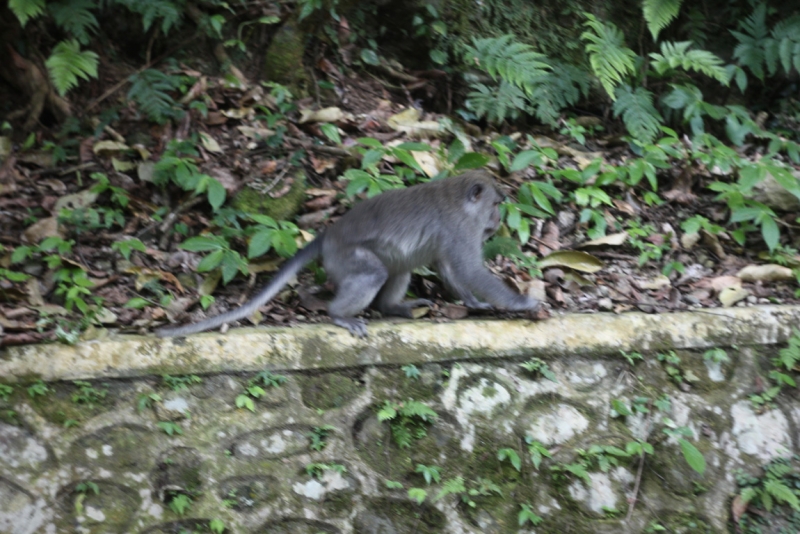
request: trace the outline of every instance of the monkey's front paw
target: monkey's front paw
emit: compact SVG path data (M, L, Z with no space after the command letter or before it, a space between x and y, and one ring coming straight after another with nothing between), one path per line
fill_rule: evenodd
M360 318L340 317L332 317L332 320L335 325L345 328L354 336L361 338L367 338L366 320Z

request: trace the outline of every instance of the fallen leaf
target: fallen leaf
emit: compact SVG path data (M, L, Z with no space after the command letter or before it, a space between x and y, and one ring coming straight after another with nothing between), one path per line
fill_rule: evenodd
M131 170L137 167L137 163L121 160L115 157L111 158L113 168L118 172L126 172Z
M777 264L765 264L763 265L749 265L740 270L737 275L741 280L750 282L755 281L767 281L771 282L778 281L787 281L796 279L791 269Z
M670 279L662 274L657 276L649 281L641 282L637 284L641 289L648 290L657 290L671 285Z
M143 161L137 165L137 174L140 181L145 182L152 182L154 173L155 162L151 161Z
M5 160L11 153L12 149L12 145L11 138L7 136L0 136L0 160Z
M103 157L107 157L111 155L115 155L130 149L130 147L126 144L121 142L109 140L96 142L93 147L93 152L97 155Z
M30 244L38 244L47 237L62 236L63 238L63 232L60 228L56 217L49 217L47 218L41 219L23 231L22 238L23 242Z
M270 137L274 135L276 131L265 128L257 128L249 126L241 125L236 127L245 137L256 140Z
M602 246L606 245L615 246L619 246L625 243L629 236L628 232L621 232L612 234L596 239L578 245L583 248L584 247Z
M539 262L539 267L542 269L555 266L565 266L579 271L593 273L600 270L604 267L604 263L596 257L590 254L579 251L557 251L544 258Z
M718 293L727 288L732 287L741 287L742 280L735 276L721 276L710 279L710 286L714 291ZM698 283L698 287L703 287L704 284Z
M439 163L436 157L431 152L413 151L412 155L414 159L421 167L428 177L436 176L439 172Z
M721 291L718 296L720 302L722 303L723 307L729 307L749 296L750 292L741 287L730 286L732 287L727 287Z
M343 119L345 116L341 109L337 107L329 107L314 111L309 109L300 110L301 115L298 123L302 124L310 122L333 123L337 122Z
M700 232L692 232L690 233L685 233L681 236L680 241L682 248L686 250L690 250L698 243L701 238Z
M75 210L76 209L82 209L92 205L96 200L99 194L90 189L86 189L77 193L66 195L59 198L56 202L54 208L54 212L59 212L63 209Z
M221 153L222 149L216 140L205 132L200 132L199 134L201 142L203 146L207 151L215 153Z

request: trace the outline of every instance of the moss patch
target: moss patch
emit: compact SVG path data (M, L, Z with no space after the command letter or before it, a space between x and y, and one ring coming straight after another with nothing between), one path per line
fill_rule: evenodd
M249 213L265 214L276 220L288 220L294 217L299 210L305 196L305 188L306 180L305 173L301 170L297 170L291 176L284 179L283 186L289 185L289 190L282 196L275 198L247 186L237 193L233 200L233 204L236 209ZM279 184L271 192L279 190L283 185Z
M309 82L306 72L303 68L303 58L305 41L303 33L292 23L286 23L278 31L266 51L265 64L265 73L266 79L287 86L296 97L306 96Z

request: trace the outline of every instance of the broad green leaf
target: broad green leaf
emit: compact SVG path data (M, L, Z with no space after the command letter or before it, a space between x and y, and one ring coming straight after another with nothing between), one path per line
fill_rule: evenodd
M685 439L681 438L679 442L683 455L690 467L699 474L704 474L706 467L706 462L702 454L692 443Z

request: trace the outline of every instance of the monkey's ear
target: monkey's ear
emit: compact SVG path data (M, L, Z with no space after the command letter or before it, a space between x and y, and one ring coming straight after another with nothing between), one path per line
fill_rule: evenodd
M483 184L477 183L472 186L469 191L468 196L468 200L471 202L478 202L481 198L484 192L485 188Z

